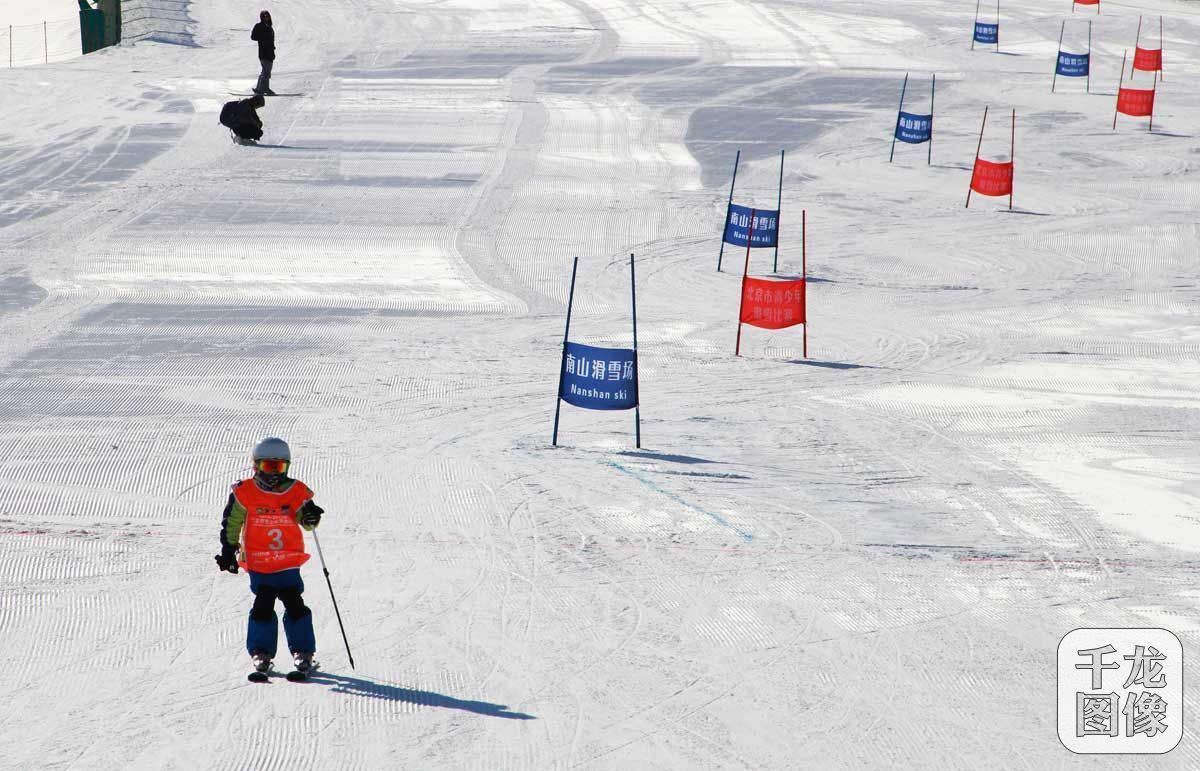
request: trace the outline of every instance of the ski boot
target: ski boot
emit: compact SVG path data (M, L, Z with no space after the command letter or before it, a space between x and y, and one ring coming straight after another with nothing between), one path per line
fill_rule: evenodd
M268 674L272 661L270 656L266 653L262 651L255 651L251 656L254 668L254 670L248 675L248 679L253 682L266 682L268 679Z
M299 651L293 653L294 659L294 671L288 673L287 678L289 681L298 682L306 681L314 666L311 652Z

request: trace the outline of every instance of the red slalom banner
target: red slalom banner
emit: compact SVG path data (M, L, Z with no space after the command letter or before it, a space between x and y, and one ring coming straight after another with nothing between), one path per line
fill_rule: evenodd
M743 277L743 297L740 319L742 323L766 329L782 329L806 322L806 283L804 279L783 281L749 277Z
M1098 15L1100 12L1100 0L1073 0L1072 5L1072 12L1074 13L1076 5L1092 6L1096 6Z
M1162 49L1145 49L1139 47L1135 49L1135 56L1133 62L1133 69L1148 72L1161 71L1162 67Z
M1142 48L1140 44L1140 33L1142 26L1142 17L1140 15L1135 40L1135 55L1131 70L1131 80L1136 71L1155 72L1162 78L1163 23L1163 18L1160 14L1159 49Z
M991 196L1002 196L1011 194L1013 189L1013 162L994 162L976 158L971 184L971 189L982 195Z
M1155 93L1154 89L1135 89L1123 86L1119 91L1117 102L1117 112L1134 117L1141 117L1152 116Z
M1013 198L1015 159L1015 108L1012 112L1012 128L1010 150L1010 160L1006 162L986 161L979 156L989 108L986 105L966 202L968 209L972 191L987 196L1009 196L1009 210L1013 207Z
M807 359L806 270L807 211L802 209L802 278L790 280L777 280L748 277L748 269L750 250L748 245L741 287L735 356L740 356L740 343L743 324L769 329L780 329L803 324L803 356Z
M1127 49L1123 58L1113 122L1113 130L1116 130L1117 118L1119 114L1124 114L1134 117L1150 117L1148 130L1152 132L1154 104L1158 77L1158 71L1154 73L1154 80L1151 89L1134 89L1123 85L1124 66L1127 60Z

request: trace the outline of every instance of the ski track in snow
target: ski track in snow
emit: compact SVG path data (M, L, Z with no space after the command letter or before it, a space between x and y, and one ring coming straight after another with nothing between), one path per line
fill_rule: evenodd
M1108 768L1190 768L1200 764L1193 741L1164 756L1074 757L1057 742L1051 669L1058 640L1076 626L1167 626L1184 641L1189 682L1197 644L1197 328L1195 139L1198 10L1178 1L1108 2L1095 22L1093 95L1065 78L1048 93L1061 10L1028 0L1004 3L1001 54L969 50L970 8L945 0L883 5L858 0L610 0L275 3L280 53L274 86L303 96L269 101L261 147L232 146L215 114L258 73L243 3L166 3L163 35L50 66L0 70L0 503L0 722L3 768ZM308 684L245 682L246 579L213 570L219 512L254 440L267 433L286 436L327 514L319 531L359 669L350 670L318 564L304 569L323 666ZM733 153L742 150L736 202L774 206L780 148L787 149L780 273L799 272L799 209L808 209L810 360L801 359L800 331L744 330L742 359L732 358L740 252L714 270ZM571 257L580 256L572 339L601 346L629 343L628 253L637 253L644 451L632 448L632 415L563 409L559 448L547 442ZM1166 14L1166 64L1152 135L1129 117L1110 130L1117 67L1140 14ZM991 106L982 157L1007 156L1010 108L1017 108L1016 212L994 198L963 199L984 105ZM939 73L934 155L901 144L886 164L900 81L909 72L908 107L927 105L928 72ZM750 272L764 274L770 255L754 252ZM1200 728L1187 700L1185 735Z

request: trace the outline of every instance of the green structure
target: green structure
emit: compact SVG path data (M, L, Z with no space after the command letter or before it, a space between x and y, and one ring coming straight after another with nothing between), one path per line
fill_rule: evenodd
M122 0L96 0L97 7L104 16L104 46L112 46L121 42L122 17L121 12Z
M102 48L118 44L121 40L121 0L94 0L98 7L92 8L87 0L79 0L80 14L81 48L84 55Z
M86 0L78 0L79 5L81 42L81 49L83 54L87 54L104 47L104 22L102 12L89 6Z

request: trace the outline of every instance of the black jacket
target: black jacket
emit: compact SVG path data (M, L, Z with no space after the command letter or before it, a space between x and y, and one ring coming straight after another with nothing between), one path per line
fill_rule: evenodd
M254 99L245 99L225 103L219 116L219 122L231 129L241 138L257 140L263 137L263 125L252 103Z
M259 22L253 27L251 35L251 40L257 41L259 50L258 59L263 60L273 61L275 57L274 31L272 26Z

